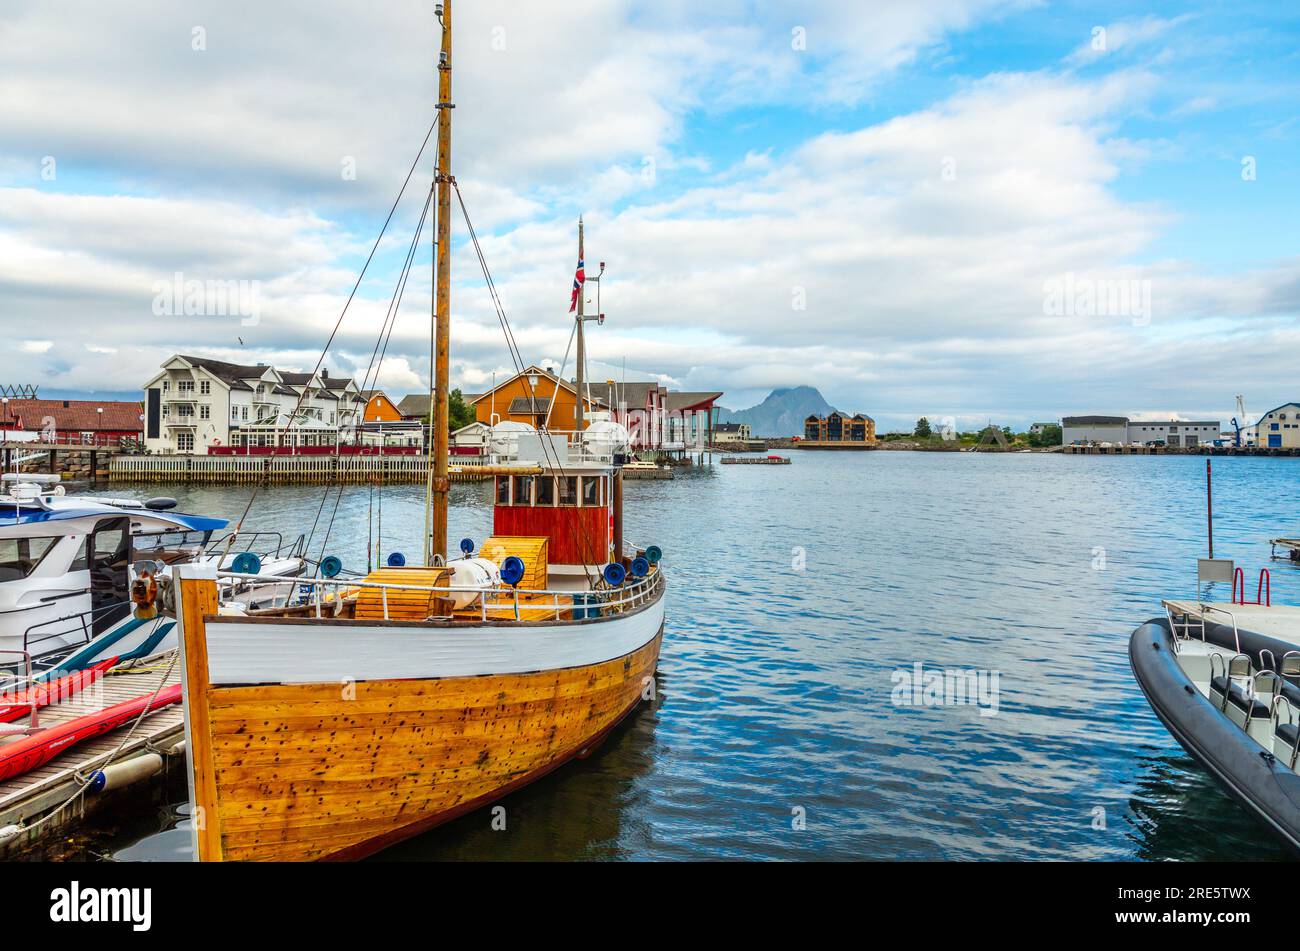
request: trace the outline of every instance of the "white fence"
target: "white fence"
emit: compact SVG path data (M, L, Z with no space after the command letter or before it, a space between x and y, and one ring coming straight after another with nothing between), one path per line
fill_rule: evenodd
M115 457L110 464L110 480L116 482L186 482L235 484L239 483L312 484L424 483L428 476L428 459L423 455L377 456L306 455L302 456L248 456L153 455ZM489 477L473 471L483 464L479 459L455 458L451 465L451 481L480 481Z

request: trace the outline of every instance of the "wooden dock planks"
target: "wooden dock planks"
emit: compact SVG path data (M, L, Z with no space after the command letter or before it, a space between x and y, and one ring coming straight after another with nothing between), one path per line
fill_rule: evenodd
M0 783L0 826L29 822L68 799L80 785L75 774L103 766L120 745L130 725L74 746L41 767ZM110 674L82 693L40 710L39 724L43 726L64 722L114 704L152 693L164 682L167 660L145 672ZM179 705L172 705L146 715L137 731L122 752L124 758L150 745L169 746L181 737L183 714ZM169 685L180 683L181 672L178 662L165 682Z

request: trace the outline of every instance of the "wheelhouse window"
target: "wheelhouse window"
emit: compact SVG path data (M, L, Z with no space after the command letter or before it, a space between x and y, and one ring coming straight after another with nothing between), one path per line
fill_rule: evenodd
M13 538L0 540L0 582L20 580L29 576L58 541L59 537L38 537L34 538Z
M539 506L555 506L555 486L554 479L549 477L538 477L535 483L536 491L535 504Z
M513 476L513 504L517 506L526 506L532 504L532 491L534 480L534 476Z
M581 480L581 497L583 506L599 506L601 503L601 477L583 477Z
M506 476L499 476L496 480L496 504L506 506L510 505L510 477Z
M558 487L558 504L561 506L576 506L578 503L577 484L577 476L562 476L557 479Z

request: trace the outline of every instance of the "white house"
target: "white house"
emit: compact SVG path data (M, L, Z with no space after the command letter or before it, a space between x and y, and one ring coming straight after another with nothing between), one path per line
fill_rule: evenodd
M281 371L267 365L240 365L194 356L176 355L163 363L161 372L145 384L145 445L151 452L207 454L210 448L221 446L333 446L342 430L351 431L364 414L366 400L352 379L331 377L324 367L316 374Z

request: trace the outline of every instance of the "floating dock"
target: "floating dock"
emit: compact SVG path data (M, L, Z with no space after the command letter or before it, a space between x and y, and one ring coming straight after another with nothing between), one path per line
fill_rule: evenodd
M720 461L724 464L765 465L788 465L792 463L790 457L774 456L767 456L765 457L725 457Z
M630 466L626 466L621 469L624 479L636 479L666 480L675 478L675 473L672 468L665 466L659 466L655 468Z
M141 795L162 785L171 771L184 768L183 709L177 703L146 714L132 734L130 724L74 746L42 766L0 783L0 829L18 830L0 839L0 857L13 857L120 797ZM110 672L92 687L39 711L38 726L53 726L118 703L141 697L181 681L181 666L167 657L137 671ZM144 757L155 758L140 765L138 782L124 788L98 793L84 788L87 777L111 762L127 763Z

